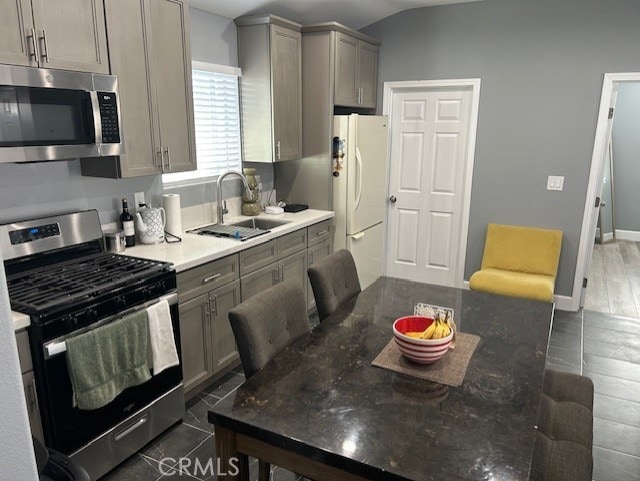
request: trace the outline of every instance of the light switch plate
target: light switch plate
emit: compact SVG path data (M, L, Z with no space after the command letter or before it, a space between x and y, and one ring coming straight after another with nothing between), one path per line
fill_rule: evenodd
M548 176L547 186L547 190L563 191L564 180L564 176Z

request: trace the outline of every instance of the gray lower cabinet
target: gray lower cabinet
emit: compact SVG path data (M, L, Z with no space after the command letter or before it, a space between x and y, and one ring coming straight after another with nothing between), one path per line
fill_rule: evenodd
M237 255L232 255L194 268L178 274L178 287L183 379L187 399L194 395L219 374L224 372L238 361L239 357L227 313L240 302L240 285Z
M44 439L42 425L40 415L32 361L29 344L28 334L26 330L22 330L16 334L16 341L21 369L25 397L28 416L32 434L36 438L44 444Z
M240 267L242 300L246 300L256 294L285 280L293 279L299 282L303 288L306 303L306 293L308 229L304 228L247 250L240 253Z
M179 304L180 330L183 379L185 392L189 393L193 388L202 384L213 376L211 336L211 318L209 297L208 293Z
M214 374L219 372L238 361L239 357L234 335L228 317L229 311L239 304L241 299L240 290L240 281L237 280L232 283L216 289L210 293L212 305L212 332L213 354L213 364Z
M34 371L29 371L22 375L23 384L27 406L28 416L32 434L36 438L44 444L44 439L42 425L40 417L39 408L35 383Z
M219 375L238 363L239 357L234 336L227 313L241 302L285 280L293 280L303 287L305 302L311 309L314 305L312 292L308 286L307 266L330 254L332 247L332 220L326 220L284 235L240 252L196 267L178 274L177 282L178 288L183 377L187 399L193 396Z
M332 252L332 243L330 237L329 239L325 239L316 244L309 247L308 252L308 265L309 267L323 258L329 256ZM307 306L309 310L315 308L315 299L313 294L313 290L310 283L307 278L307 292L308 290L307 299Z
M306 302L306 285L307 255L306 250L304 250L283 258L276 262L252 272L246 275L241 278L241 289L243 301L277 284L286 280L294 280L303 286L303 290Z

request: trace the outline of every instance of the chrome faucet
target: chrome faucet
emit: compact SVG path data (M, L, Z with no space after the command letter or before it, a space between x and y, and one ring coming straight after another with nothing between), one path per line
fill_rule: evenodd
M228 213L228 209L226 208L226 204L223 208L222 191L222 182L225 177L232 174L239 176L242 180L248 197L252 198L253 194L250 189L246 177L240 171L230 170L223 173L218 177L217 184L217 224L223 224L223 216Z

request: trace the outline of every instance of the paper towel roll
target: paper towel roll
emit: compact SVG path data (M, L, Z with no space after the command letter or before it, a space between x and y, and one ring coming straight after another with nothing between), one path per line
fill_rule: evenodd
M166 232L175 236L182 236L181 208L180 203L180 194L162 194L163 206L166 213L166 223L165 230Z

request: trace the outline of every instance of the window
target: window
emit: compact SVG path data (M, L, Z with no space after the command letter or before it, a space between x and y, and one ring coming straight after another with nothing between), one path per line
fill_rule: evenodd
M196 153L198 167L196 171L166 174L162 176L164 185L170 184L177 185L210 181L225 171L231 169L241 169L241 151L239 97L239 84L240 69L232 67L193 61L192 68Z

